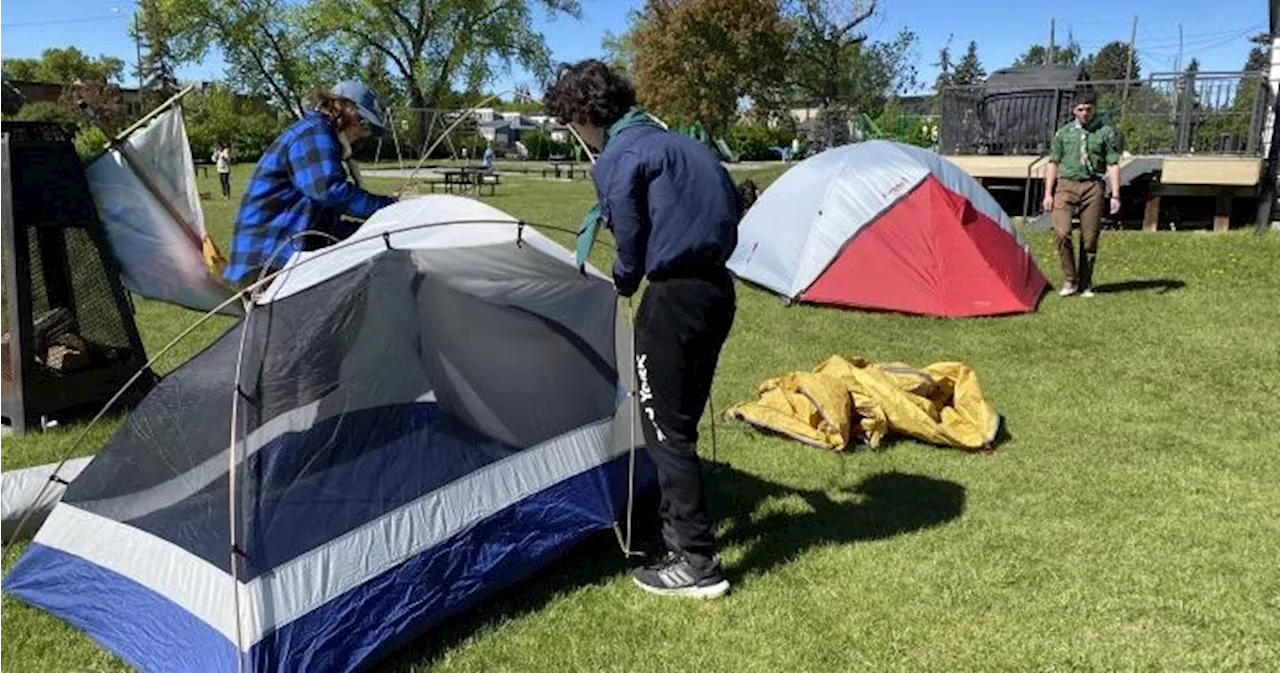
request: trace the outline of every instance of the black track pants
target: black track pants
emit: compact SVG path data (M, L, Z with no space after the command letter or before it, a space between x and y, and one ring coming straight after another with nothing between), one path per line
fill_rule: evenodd
M663 539L669 549L686 553L695 565L711 565L715 550L711 517L707 508L697 448L698 424L707 402L721 348L731 328L735 314L735 291L728 273L710 280L687 278L651 281L638 309L635 328L641 423L648 451L656 466L661 494L660 509Z

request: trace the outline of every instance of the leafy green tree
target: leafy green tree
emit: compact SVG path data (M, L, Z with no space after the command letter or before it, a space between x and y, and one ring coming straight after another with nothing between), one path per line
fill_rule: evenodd
M19 121L28 121L45 122L76 126L82 125L83 119L64 106L53 102L44 101L24 105L12 119Z
M647 4L640 30L634 36L635 50L632 71L639 99L661 117L666 118L698 121L715 136L722 136L737 116L739 101L748 96L757 96L785 76L786 48L789 34L776 0L652 0Z
M1081 49L1079 44L1073 37L1069 36L1066 45L1055 45L1051 52L1045 45L1038 44L1032 45L1014 61L1013 66L1020 67L1050 65L1054 64L1075 66L1081 64Z
M1124 80L1128 69L1130 79L1140 79L1141 73L1140 64L1136 53L1130 54L1129 46L1125 42L1113 41L1103 46L1098 52L1085 59L1081 64L1087 72L1091 80L1098 81L1107 81Z
M96 58L88 56L75 47L70 47L45 49L39 58L22 58L4 59L0 68L6 78L21 80L62 83L66 84L79 80L102 80L118 84L124 72L124 63L121 59L104 55Z
M333 49L329 35L307 23L307 5L284 0L148 0L143 13L150 13L149 21L168 37L167 46L177 63L199 61L215 48L227 63L227 78L243 93L269 97L276 105L297 115L302 114L308 94L316 88L330 83L354 52L338 52Z
M410 108L440 107L459 80L476 92L498 72L517 64L543 77L551 74L551 58L543 36L533 28L534 11L540 9L551 15L579 16L579 0L313 0L305 9L306 25L317 34L331 37L336 51L370 50L382 56L404 91Z
M144 91L149 93L149 103L154 106L178 91L179 85L176 69L179 55L174 50L174 27L156 9L149 9L156 5L156 0L142 0L141 9L130 29L131 36L138 42L141 50L141 57L135 68L135 73Z
M978 56L976 42L971 41L968 45L964 55L956 66L953 77L953 83L957 85L971 85L980 83L987 74Z
M25 104L25 100L22 94L15 85L12 84L7 77L0 78L0 114L7 118L18 113Z
M183 100L183 114L193 155L197 161L208 161L216 145L228 145L235 161L255 161L282 130L286 122L261 104L240 96L225 86L216 86L203 91L189 93Z

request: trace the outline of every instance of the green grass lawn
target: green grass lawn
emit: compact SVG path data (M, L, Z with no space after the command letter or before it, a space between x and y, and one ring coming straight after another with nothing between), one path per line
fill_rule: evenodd
M1006 418L1011 438L992 454L970 454L896 440L877 450L834 455L753 432L739 423L719 423L719 464L706 476L734 593L713 604L663 600L635 590L610 534L586 545L548 572L429 634L377 669L389 671L1076 671L1280 671L1280 345L1280 235L1107 233L1101 242L1096 299L1046 297L1036 314L1000 319L946 320L783 305L772 295L740 284L738 319L722 360L713 395L718 411L752 397L760 381L841 354L918 364L959 359L975 367L986 395ZM3 671L120 671L125 666L65 624L4 597ZM530 221L573 229L592 198L589 184L511 178L487 202ZM5 469L54 460L73 427L4 441ZM138 322L152 352L197 316L192 312L140 300ZM159 370L167 371L216 337L230 323L220 318L187 342ZM229 239L233 202L205 202L208 226L221 243ZM1054 280L1059 276L1048 236L1029 236L1041 268ZM94 453L118 423L105 423L80 453ZM607 269L612 253L599 245L593 261ZM389 192L399 185L385 180L373 186ZM248 175L244 168L234 178L238 190Z

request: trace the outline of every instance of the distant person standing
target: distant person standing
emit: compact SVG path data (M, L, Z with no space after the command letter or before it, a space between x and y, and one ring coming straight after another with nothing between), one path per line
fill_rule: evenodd
M212 156L212 160L215 164L221 185L222 199L231 199L231 194L230 181L231 163L229 149L224 145L220 145L216 147Z
M486 171L493 171L494 152L491 144L486 146L483 156L483 165Z
M1113 216L1120 211L1119 156L1120 152L1118 135L1111 127L1095 119L1096 96L1092 90L1081 90L1075 97L1073 112L1075 119L1058 130L1052 142L1050 159L1045 178L1044 210L1051 212L1055 242L1063 274L1063 282L1059 294L1064 297L1079 293L1083 297L1094 297L1092 277L1095 265L1104 196L1104 174L1111 187L1109 211ZM1080 250L1078 267L1073 250L1072 220L1077 214L1080 220Z

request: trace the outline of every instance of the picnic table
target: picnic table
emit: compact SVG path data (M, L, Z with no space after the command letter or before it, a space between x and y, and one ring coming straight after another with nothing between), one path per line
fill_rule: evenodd
M558 179L562 177L562 172L567 172L567 177L571 180L573 180L576 163L572 162L558 161L551 161L541 172L542 177L547 177L548 173L554 173L554 177ZM578 169L585 175L586 169Z
M483 186L489 186L491 195L496 194L496 186L500 184L500 176L490 169L480 168L456 168L439 171L443 178L442 183L447 194L451 193L456 186L460 194L474 186L478 194ZM436 183L432 182L431 187L432 193Z

